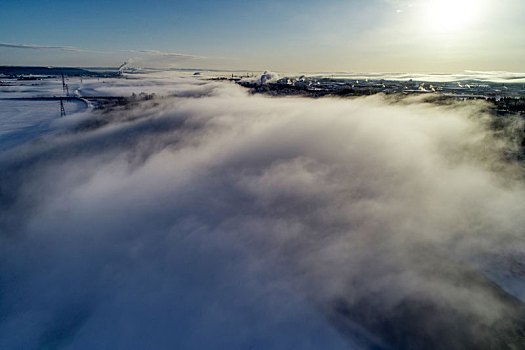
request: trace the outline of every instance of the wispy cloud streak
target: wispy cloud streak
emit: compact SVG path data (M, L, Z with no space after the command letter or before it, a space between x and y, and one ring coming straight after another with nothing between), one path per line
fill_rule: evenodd
M181 53L171 52L165 52L157 50L125 50L126 52L135 53L141 53L153 56L174 57L182 58L197 59L204 59L208 57L195 55Z
M113 53L117 53L114 51L105 51L86 49L73 46L44 45L30 44L12 43L0 42L0 47L16 49L41 50L53 50L69 52L86 52L106 54ZM204 59L208 57L175 52L166 52L158 50L144 49L145 50L129 49L126 50L121 50L121 52L125 52L139 54L144 54L149 56L166 57L174 58L195 59Z
M84 49L72 46L64 46L46 45L24 44L10 43L0 42L0 47L12 48L19 49L42 50L56 50L72 52L100 52L102 51L97 51L86 49Z

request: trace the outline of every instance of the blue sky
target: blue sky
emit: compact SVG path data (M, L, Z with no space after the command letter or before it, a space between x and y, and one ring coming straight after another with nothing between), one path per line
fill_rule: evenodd
M268 69L284 71L401 71L452 72L466 69L485 70L525 70L524 21L520 17L525 11L525 2L521 0L454 0L441 0L444 5L431 5L437 0L398 0L256 1L229 0L223 1L136 1L62 1L4 0L0 14L0 64L95 66L114 66L131 59L136 66L217 68L222 69ZM451 18L457 20L445 31L435 29Z

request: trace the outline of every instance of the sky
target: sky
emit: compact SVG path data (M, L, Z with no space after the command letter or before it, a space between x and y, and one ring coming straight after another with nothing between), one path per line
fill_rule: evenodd
M137 0L111 1L93 0L89 2L56 0L0 0L0 65L104 66L119 66L125 61L136 67L229 69L234 70L269 70L287 72L403 72L452 73L468 70L525 72L525 22L521 16L525 11L525 1L521 0L306 0L228 0L174 1L152 0L146 2Z

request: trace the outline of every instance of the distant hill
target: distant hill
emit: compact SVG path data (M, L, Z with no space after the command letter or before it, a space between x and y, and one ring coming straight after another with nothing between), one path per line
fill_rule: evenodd
M95 72L84 69L79 68L63 67L48 67L26 66L0 66L0 74L5 75L56 75L79 76L106 77L114 77L119 75L119 72Z

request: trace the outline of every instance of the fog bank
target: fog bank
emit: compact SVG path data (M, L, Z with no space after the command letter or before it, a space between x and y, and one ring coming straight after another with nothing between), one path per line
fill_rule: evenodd
M524 246L525 183L522 164L515 160L524 131L520 119L504 119L497 129L484 104L471 102L438 107L412 98L396 103L380 95L350 100L336 99L274 98L250 95L238 86L187 79L179 81L167 96L108 111L71 116L54 122L57 132L0 154L0 347L8 349L58 348L73 349L214 348L242 349L397 348L500 348L523 345L525 288L520 279Z

